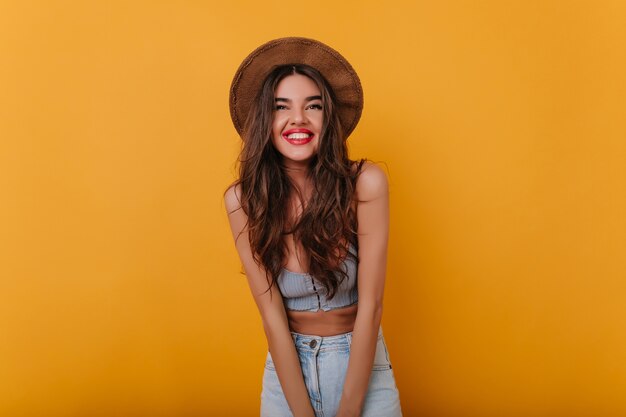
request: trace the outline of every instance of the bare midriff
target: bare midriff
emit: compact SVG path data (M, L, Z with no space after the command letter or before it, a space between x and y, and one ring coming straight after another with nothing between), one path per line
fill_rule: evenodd
M332 336L353 331L355 321L358 309L358 303L347 307L339 308L327 311L320 310L315 312L307 311L302 311L286 310L290 330L294 332L309 335L315 335L323 337Z

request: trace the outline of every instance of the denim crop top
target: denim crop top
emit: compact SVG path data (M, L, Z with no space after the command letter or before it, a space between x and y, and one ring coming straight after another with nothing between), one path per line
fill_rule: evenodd
M348 276L339 286L335 295L330 301L326 297L327 292L324 287L308 273L301 273L293 272L283 268L277 280L278 286L283 297L284 306L289 310L306 311L316 311L320 310L327 311L356 304L358 300L357 273L357 268L356 261L351 256L347 255L342 265L343 271L347 272ZM356 248L350 243L349 250L356 256Z

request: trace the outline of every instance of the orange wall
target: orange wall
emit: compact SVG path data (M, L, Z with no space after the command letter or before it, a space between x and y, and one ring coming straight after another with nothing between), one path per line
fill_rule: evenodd
M259 317L240 269L222 201L222 192L232 180L239 142L228 113L228 87L238 64L258 44L279 36L313 36L340 50L362 77L365 94L364 117L349 142L352 158L365 156L388 165L392 211L388 276L383 324L406 416L495 417L626 416L626 162L625 85L626 3L618 1L388 1L345 2L322 0L316 2L90 1L1 1L0 17L0 415L12 417L251 416L257 414L266 345Z

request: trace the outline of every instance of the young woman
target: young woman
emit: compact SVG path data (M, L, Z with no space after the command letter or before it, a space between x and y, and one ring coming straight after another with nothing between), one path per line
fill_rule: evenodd
M381 326L383 293L385 280L389 218L387 177L380 167L363 159L357 162L348 158L346 139L356 126L362 112L363 98L359 78L351 66L337 51L315 40L289 37L277 39L260 46L245 59L235 75L231 88L230 109L233 122L243 141L239 164L239 178L225 192L225 203L236 247L262 320L269 348L266 360L261 399L261 416L274 417L292 416L325 417L366 416L389 417L401 416L399 396Z

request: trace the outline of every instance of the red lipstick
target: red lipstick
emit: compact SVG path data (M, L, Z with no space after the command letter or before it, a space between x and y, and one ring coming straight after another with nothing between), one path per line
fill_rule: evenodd
M308 143L314 138L314 134L310 130L303 128L298 128L292 129L283 132L282 137L288 142L293 145L303 145ZM295 137L289 138L288 136L294 134L300 134ZM308 135L305 138L304 134Z

